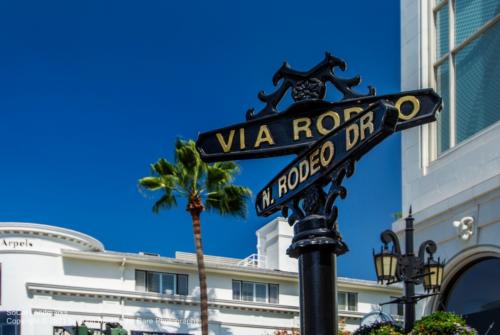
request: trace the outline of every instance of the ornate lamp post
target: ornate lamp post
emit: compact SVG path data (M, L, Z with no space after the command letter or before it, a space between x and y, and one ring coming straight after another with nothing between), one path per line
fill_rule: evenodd
M445 262L439 259L435 260L433 256L437 249L436 243L431 240L424 241L419 248L418 255L414 255L414 230L412 212L410 207L409 215L405 220L405 254L402 254L398 237L393 231L389 230L384 231L381 235L381 240L384 245L379 253L373 253L375 268L378 281L388 285L403 281L405 290L404 296L386 303L403 303L405 306L405 331L409 331L413 328L415 321L415 306L418 301L427 297L438 294L442 283L444 266ZM415 295L415 285L423 284L425 290L430 293L419 295ZM429 253L429 257L425 261L425 253ZM392 248L387 247L392 242Z

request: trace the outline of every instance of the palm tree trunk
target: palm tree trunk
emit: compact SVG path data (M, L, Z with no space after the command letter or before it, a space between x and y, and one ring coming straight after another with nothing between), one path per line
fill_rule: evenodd
M200 215L203 210L203 206L198 196L190 201L187 209L190 213L192 217L193 231L195 243L196 253L200 287L200 301L201 325L202 335L208 335L208 300L206 276L201 236L201 230Z

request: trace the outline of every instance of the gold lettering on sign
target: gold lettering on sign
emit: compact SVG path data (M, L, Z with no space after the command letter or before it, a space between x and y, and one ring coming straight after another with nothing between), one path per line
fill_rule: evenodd
M318 157L319 153L319 149L317 149L313 151L309 158L310 172L310 176L314 175L315 174L320 170L319 159Z
M316 126L319 134L324 135L326 135L338 127L340 123L340 118L338 114L334 111L327 111L319 116L316 122ZM333 126L329 129L325 128L324 124L323 123L324 119L328 117L332 119L333 123Z
M366 136L365 132L368 128L369 132L369 135L373 133L374 132L373 117L373 112L370 112L360 118L360 128L361 140L364 140Z
M236 130L232 129L229 134L229 137L227 141L226 141L221 133L217 133L216 136L222 148L225 153L229 152L232 146L233 141L235 133L235 131Z
M353 108L348 108L344 110L344 122L346 122L351 118L353 114L357 114L363 111L364 110L360 107L351 107Z
M272 137L269 129L267 125L261 125L254 146L256 148L260 147L261 143L266 142L270 145L274 145L274 141Z
M399 119L407 121L408 120L410 120L415 117L420 110L420 101L414 96L404 96L400 98L396 102L395 106L397 109L399 113ZM410 113L406 114L402 112L401 108L404 103L411 103L412 105L412 109Z
M281 198L286 192L287 194L287 187L286 182L287 184L287 179L285 175L284 175L280 177L278 181L278 196Z
M239 130L239 134L240 148L241 150L245 149L246 145L245 147L245 135L244 128L240 128Z
M346 137L346 151L348 151L357 144L357 143L359 139L359 129L357 124L350 124L346 129L346 133L345 131Z
M299 180L299 171L297 167L292 167L292 168L288 174L288 189L290 190L294 190L298 184Z
M270 205L274 203L274 199L272 197L272 190L271 188L267 188L263 191L262 196L262 208L266 208L270 206Z
M326 167L331 162L334 157L334 145L331 141L327 141L322 145L320 153L320 162L323 167Z
M309 138L313 137L310 127L311 126L311 122L310 118L305 117L303 118L298 118L293 120L293 132L294 140L296 141L300 139L300 132L304 132L306 137Z
M308 177L309 173L309 162L306 160L302 160L299 164L299 182L301 183L305 181Z

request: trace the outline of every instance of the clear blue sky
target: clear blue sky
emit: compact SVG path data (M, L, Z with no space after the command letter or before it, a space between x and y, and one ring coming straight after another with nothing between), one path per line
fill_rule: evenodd
M171 159L175 137L195 138L197 133L243 121L248 107L262 108L256 96L259 90L272 91L271 77L285 59L296 69L305 70L319 62L327 50L346 60L349 67L346 76L361 74L364 86L371 83L379 94L399 92L399 1L171 1L167 0L129 1L90 0L80 1L17 1L0 1L0 220L36 222L66 227L87 233L101 240L109 250L158 252L171 257L175 251L194 251L191 223L182 203L179 209L153 215L150 210L153 199L144 198L137 190L137 179L149 173L149 164L162 156ZM401 208L400 134L394 135L362 159L355 174L346 184L350 194L340 203L340 229L352 251L339 259L339 275L373 279L371 247L379 247L378 234L391 225L393 213ZM255 252L255 230L269 220L256 217L252 202L248 220L225 219L209 214L202 217L205 254L244 257ZM252 187L254 194L293 158L241 161L242 171L236 182Z

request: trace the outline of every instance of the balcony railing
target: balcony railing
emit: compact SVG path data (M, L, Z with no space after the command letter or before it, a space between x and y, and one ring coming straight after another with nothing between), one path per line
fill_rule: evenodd
M265 256L256 254L251 254L251 255L245 258L238 262L238 266L252 267L257 268L266 268L266 261Z

